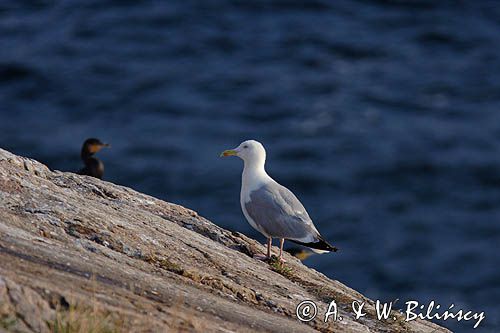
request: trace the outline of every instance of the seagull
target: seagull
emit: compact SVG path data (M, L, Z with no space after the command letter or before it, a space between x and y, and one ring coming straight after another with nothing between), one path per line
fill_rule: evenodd
M311 248L316 253L334 252L338 249L329 244L319 233L304 207L294 194L288 189L278 183L269 176L265 170L266 151L260 142L253 140L248 140L243 142L236 148L222 152L220 156L236 156L244 160L244 167L242 175L242 183L240 197L240 202L243 213L249 224L267 238L267 256L255 256L256 258L265 260L271 258L271 247L273 238L280 238L280 251L279 258L280 262L284 262L283 255L283 247L285 239Z
M106 143L102 143L99 139L93 138L88 138L84 143L81 150L81 158L84 163L85 167L78 171L78 174L91 176L97 178L102 179L104 172L104 164L98 159L93 155L100 151L104 147L110 147L110 145Z

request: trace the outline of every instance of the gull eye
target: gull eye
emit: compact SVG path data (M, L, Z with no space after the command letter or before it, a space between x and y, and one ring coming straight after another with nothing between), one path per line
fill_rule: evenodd
M246 148L244 149L248 148L248 145L244 145L243 148Z

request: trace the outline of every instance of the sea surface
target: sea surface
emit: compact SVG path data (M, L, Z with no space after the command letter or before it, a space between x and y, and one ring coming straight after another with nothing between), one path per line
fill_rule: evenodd
M259 1L126 1L122 0L10 1L0 1L0 147L18 154L30 156L57 170L76 171L82 166L78 156L83 140L95 136L113 146L99 154L106 167L105 179L192 208L219 225L265 241L245 220L241 212L239 201L242 162L236 158L219 158L220 151L235 147L245 139L258 139L268 148L267 172L298 195L324 237L341 249L338 253L311 257L304 263L372 298L387 301L398 299L397 307L408 300L435 301L445 309L453 302L455 309L485 311L486 319L476 331L472 322L437 322L457 332L500 332L500 38L500 3L496 1L326 1L263 0Z

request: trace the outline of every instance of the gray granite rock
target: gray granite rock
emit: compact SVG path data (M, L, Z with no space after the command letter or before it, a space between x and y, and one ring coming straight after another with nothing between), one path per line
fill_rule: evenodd
M119 331L148 332L168 331L197 332L425 332L450 332L425 320L406 322L401 314L394 312L396 320L380 321L375 319L373 302L354 290L305 266L293 257L286 255L287 264L284 269L251 258L254 253L264 253L264 246L239 233L224 230L191 210L174 204L162 201L127 188L89 177L49 170L46 166L33 160L17 156L0 149L0 331L39 332L49 331L61 314L89 310L93 318L99 318ZM299 322L295 313L296 306L303 300L313 300L318 306L320 316L308 323ZM331 299L339 304L342 321L324 323L322 318ZM366 302L367 317L355 321L350 307L353 300Z

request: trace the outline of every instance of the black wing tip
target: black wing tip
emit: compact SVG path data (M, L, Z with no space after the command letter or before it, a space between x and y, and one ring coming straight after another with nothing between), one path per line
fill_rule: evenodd
M309 247L313 249L331 252L336 252L339 250L336 247L331 245L327 242L321 237L319 237L319 241L317 242L305 243L294 240L289 240L303 246Z
M322 246L321 247L317 247L316 249L329 251L332 252L336 252L339 250L336 247L331 245L326 242L320 242ZM316 244L320 245L317 243L316 243Z
M320 236L319 238L320 242L318 244L324 245L325 249L323 249L331 252L337 252L338 250L338 248L334 246L333 246L327 242L324 238Z

